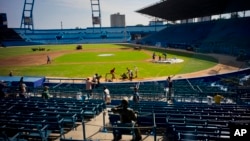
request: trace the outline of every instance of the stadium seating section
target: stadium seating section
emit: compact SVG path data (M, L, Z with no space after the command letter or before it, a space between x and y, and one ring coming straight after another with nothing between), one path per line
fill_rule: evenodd
M122 43L126 42L133 43L140 43L146 45L160 45L161 47L165 47L185 49L198 52L204 52L226 54L236 56L240 56L244 61L248 57L249 59L249 47L248 49L249 44L248 40L250 31L249 27L250 19L249 17L240 17L242 18L222 19L202 22L179 24L170 24L159 26L137 26L119 27L113 28L109 27L97 28L73 29L67 29L35 30L22 29L18 28L1 30L5 33L0 33L2 46L18 46L27 45L50 44L69 44L98 43ZM136 37L138 34L143 38L137 41Z
M69 99L65 98L61 99L60 98L54 99L44 100L41 98L30 98L28 99L1 99L0 112L0 127L1 133L0 140L4 137L13 138L25 139L26 140L31 139L33 140L39 138L40 140L47 141L52 134L58 137L64 138L64 134L70 130L76 130L79 122L83 122L87 119L92 118L99 114L103 111L103 101L97 100L91 101L79 101L75 99Z
M163 25L161 26L129 26L125 28L123 27L115 27L113 28L109 27L97 28L75 29L64 29L52 30L54 29L48 30L35 30L21 29L19 28L13 29L16 35L17 34L23 41L23 43L19 41L20 42L11 42L5 41L1 43L5 46L16 46L25 45L26 41L26 45L49 44L73 44L94 43L119 43L130 42L133 37L134 39L134 35L138 34L142 35L146 35L163 29L167 26Z
M92 97L89 99L85 97L84 83L64 83L66 82L56 83L47 81L43 84L50 87L51 98L46 100L41 98L42 87L35 87L30 90L31 96L25 99L17 98L9 98L1 99L0 103L0 127L1 133L0 138L7 138L10 140L16 138L24 140L33 139L47 140L56 136L57 138L66 139L64 135L69 131L73 130L77 130L78 125L85 120L95 118L107 108L120 104L120 99L125 96L128 96L130 100L130 108L134 109L138 114L138 124L143 134L150 135L164 135L164 138L171 138L175 140L184 140L188 139L199 140L229 140L231 124L249 124L250 120L249 90L239 92L223 79L227 80L232 78L240 80L249 75L249 69L245 69L236 72L213 76L192 78L188 79L177 79L173 80L174 87L173 96L173 103L167 103L165 99L165 90L164 92L165 81L141 82L139 92L142 100L137 104L132 102L133 88L138 82L106 83L94 89ZM217 92L226 98L220 105L213 104L209 105L207 99L208 95L213 95ZM110 127L119 127L118 122L119 116L108 111L109 121L106 126L109 132L113 130ZM107 86L111 92L112 100L111 105L105 105L103 99L103 85ZM75 97L79 94L83 97L80 100ZM9 89L16 89L14 86Z
M242 51L249 52L249 47L248 49L249 44L248 40L250 28L249 29L250 17L245 18L223 19L211 21L192 23L180 24L169 26L163 30L159 32L150 35L143 39L142 38L142 43L148 45L154 45L160 42L162 46L176 48L186 49L191 47L193 51L202 52L208 52L224 54L233 55L239 55Z

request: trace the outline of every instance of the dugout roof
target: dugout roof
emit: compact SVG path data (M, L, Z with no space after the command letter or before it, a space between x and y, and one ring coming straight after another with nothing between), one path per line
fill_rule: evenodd
M250 0L166 0L161 2L160 2L151 6L137 10L136 12L144 14L155 17L161 18L169 21L173 21L185 19L189 19L199 17L209 16L235 12L250 10Z

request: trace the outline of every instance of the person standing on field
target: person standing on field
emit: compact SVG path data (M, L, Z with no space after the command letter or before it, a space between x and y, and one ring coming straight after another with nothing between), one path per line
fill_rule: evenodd
M133 77L137 78L138 76L138 67L136 66L134 66L134 74L135 76Z
M47 55L47 64L51 64L51 59L49 55Z

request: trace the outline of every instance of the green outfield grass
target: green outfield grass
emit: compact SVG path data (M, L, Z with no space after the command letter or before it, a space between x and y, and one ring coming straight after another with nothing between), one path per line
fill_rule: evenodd
M21 55L35 55L44 54L44 57L38 58L44 60L46 63L46 54L50 54L58 52L67 52L62 55L52 59L52 64L47 64L45 63L37 65L29 66L31 65L25 66L26 65L19 66L12 64L7 65L9 66L1 66L0 75L4 76L8 74L10 70L13 70L14 75L23 76L36 76L59 77L83 78L92 76L96 73L101 74L103 77L111 69L115 66L117 76L125 72L127 67L134 70L134 66L137 66L139 71L138 74L140 78L157 77L194 72L212 67L217 64L217 60L209 56L183 52L164 50L156 49L152 49L134 50L131 46L133 45L99 44L83 44L83 50L79 51L76 51L76 45L57 45L37 46L15 47L0 48L0 58L1 62L3 59L17 57ZM164 64L152 63L151 60L154 51L157 55L167 52L169 58L177 57L176 58L184 59L184 63L168 64ZM40 48L38 47L45 48L45 51L32 51L31 47L32 48ZM104 56L109 54L112 56ZM18 64L19 60L16 60Z

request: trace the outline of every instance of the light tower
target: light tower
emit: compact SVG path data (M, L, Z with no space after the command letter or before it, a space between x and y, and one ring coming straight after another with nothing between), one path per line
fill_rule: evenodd
M36 0L25 0L24 5L22 16L20 28L31 29L33 30L34 29L33 18L33 11L34 1Z
M90 0L91 2L92 17L92 20L93 28L96 27L100 26L99 27L101 28L101 14L100 5L100 1L98 0Z

